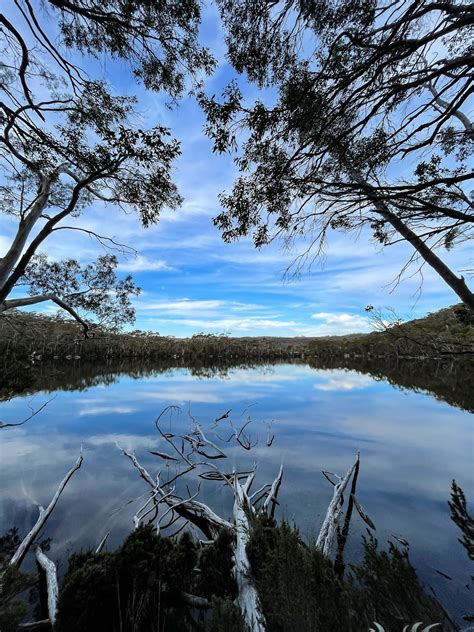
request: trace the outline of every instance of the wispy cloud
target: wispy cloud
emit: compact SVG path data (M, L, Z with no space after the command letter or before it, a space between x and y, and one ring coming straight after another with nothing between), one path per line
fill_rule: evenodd
M327 372L321 371L317 374L320 381L314 385L314 389L321 391L350 391L363 389L374 385L374 381L370 376L344 371L329 371Z
M157 271L170 271L176 269L161 259L156 259L142 255L138 255L131 259L121 262L118 267L119 271L130 272Z
M137 411L138 409L133 407L125 406L89 406L81 409L78 413L79 416L91 416L119 414L129 414Z
M370 320L366 317L355 314L341 313L319 312L311 315L311 319L321 322L317 327L318 335L341 335L349 333L362 332L368 332L373 329Z

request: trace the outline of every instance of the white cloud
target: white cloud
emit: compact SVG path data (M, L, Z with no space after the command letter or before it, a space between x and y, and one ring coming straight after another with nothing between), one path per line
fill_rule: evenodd
M137 411L139 409L125 406L96 406L94 407L89 407L81 409L78 414L80 416L88 416L110 414L129 414Z
M146 392L140 393L140 398L144 400L164 402L171 402L174 404L178 403L183 404L187 402L218 403L225 401L225 396L216 392L211 388L203 386L198 388L185 385L182 387L177 386L173 387L160 387L157 392Z
M140 300L135 301L136 308L144 312L157 312L161 314L173 316L187 316L191 315L212 316L218 313L218 310L226 305L226 302L221 300L194 300L187 298L178 298L180 299L168 301Z
M374 380L369 376L352 372L340 371L333 371L326 373L320 370L319 375L324 381L314 384L314 389L321 391L349 391L362 389L374 384Z
M118 267L119 271L130 272L153 271L171 271L175 269L171 266L161 259L155 259L142 255L138 255L134 258L120 263Z
M135 435L116 433L108 433L110 434L94 435L87 438L87 444L96 447L112 445L113 446L117 445L130 450L145 449L150 448L155 442L148 436Z
M311 319L322 322L314 328L315 335L321 336L328 335L342 335L346 334L368 332L373 330L370 320L366 317L355 314L341 313L320 312L311 314Z
M290 330L294 333L305 327L292 320L285 321L255 316L240 318L218 318L210 320L202 319L191 319L183 318L178 321L179 325L192 328L197 331L216 332L227 332L244 334L249 336L256 335L271 335L276 330ZM170 323L177 322L159 318L151 320L156 323Z
M0 236L0 257L5 255L7 251L11 244L11 240L6 237L7 236L1 235Z

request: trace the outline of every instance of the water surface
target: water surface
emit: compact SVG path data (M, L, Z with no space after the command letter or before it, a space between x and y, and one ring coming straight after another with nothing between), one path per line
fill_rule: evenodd
M200 370L178 367L141 370L109 367L101 370L70 363L68 367L35 368L34 384L23 386L23 392L0 405L1 421L19 421L51 398L44 410L21 427L0 429L0 534L15 525L24 535L37 518L37 504L47 504L62 477L83 449L84 463L68 485L43 533L51 539L51 557L60 561L62 570L68 552L94 546L110 531L109 547L114 548L133 527L132 517L148 489L116 445L132 450L153 475L162 464L148 450L162 449L153 420L168 405L181 405L181 416L166 420L166 430L179 431L189 427L191 413L213 437L212 422L229 408L236 427L251 416L250 434L259 443L249 452L229 446L229 464L242 468L258 462L258 485L272 480L283 462L284 480L280 496L279 516L296 523L306 539L317 534L333 490L321 473L324 469L343 475L359 450L362 457L357 496L377 527L375 534L383 548L394 533L410 542L410 557L424 583L432 588L445 607L457 617L469 611L469 593L465 586L472 571L465 551L456 540L461 535L451 519L447 503L452 479L456 479L472 501L474 493L472 462L473 450L472 415L465 409L470 390L460 371L450 384L429 393L413 381L415 390L397 388L379 376L342 368L316 368L303 364L228 368L224 371ZM202 486L202 498L224 517L230 516L231 500L225 488L210 481ZM347 549L349 561L357 561L362 553L361 537L366 527L358 517L354 517ZM275 437L272 447L265 445L269 424ZM229 436L225 420L217 426L221 437ZM450 581L436 571L451 576Z

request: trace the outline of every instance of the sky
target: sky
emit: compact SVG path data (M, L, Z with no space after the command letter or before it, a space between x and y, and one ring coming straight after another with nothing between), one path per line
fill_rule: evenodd
M192 97L186 97L170 111L165 105L165 99L147 91L135 82L126 64L104 59L94 62L82 60L88 71L105 79L117 94L135 94L139 98L140 121L150 127L157 123L168 126L181 143L182 154L176 162L173 177L185 202L177 211L164 211L157 225L143 230L136 216L96 204L80 218L80 225L128 244L137 250L137 256L121 257L120 273L131 273L143 292L134 301L137 317L134 328L156 331L163 335L188 336L198 332L223 333L235 336L263 335L282 336L338 335L373 330L364 308L369 304L381 309L391 308L403 319L415 318L459 301L456 296L427 265L421 278L414 267L397 286L394 282L401 268L413 253L407 244L398 244L384 250L371 241L369 231L358 235L333 232L329 236L324 259L318 260L298 278L284 280L284 272L299 253L297 245L289 252L279 243L256 250L249 239L225 245L211 219L219 213L218 193L230 189L237 172L232 157L213 154L211 141L203 135L204 115ZM208 94L219 94L235 74L226 60L223 36L215 7L204 9L201 39L218 59L218 67L205 86ZM63 231L47 241L47 252L51 258L75 257L85 263L103 252L99 243L83 234ZM449 253L444 251L443 258L457 273L469 266L472 256L467 245ZM0 256L10 241L14 227L13 219L3 216L0 220ZM249 101L257 95L257 90L239 77L239 84ZM56 312L56 306L46 305L41 310L49 313Z

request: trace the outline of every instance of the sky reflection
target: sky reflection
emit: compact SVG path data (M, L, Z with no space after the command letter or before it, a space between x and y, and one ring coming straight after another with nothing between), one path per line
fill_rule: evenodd
M125 375L109 386L98 385L83 391L59 392L43 411L22 427L3 429L0 436L1 515L0 533L16 524L24 535L36 518L36 504L46 504L83 446L85 460L81 469L71 480L45 529L45 536L52 538L52 557L62 559L68 551L96 545L107 531L111 531L110 546L116 546L132 527L132 517L142 495L148 491L116 444L133 451L154 474L159 462L147 451L160 448L153 420L167 404L182 405L182 415L170 422L174 430L189 424L188 410L206 427L229 408L236 423L250 415L254 421L251 433L261 441L250 453L229 449L229 461L243 467L259 462L256 486L272 480L282 462L285 469L279 514L298 524L305 538L316 534L331 496L331 488L320 472L324 469L343 474L359 449L362 456L357 496L378 528L376 535L383 547L393 533L410 541L412 558L424 582L433 587L443 604L459 616L469 607L465 586L470 572L467 556L457 541L459 535L449 516L447 502L453 477L464 488L469 501L473 492L471 415L422 393L397 390L388 384L348 370L316 370L303 365L280 365L270 368L230 370L225 379L195 377L187 369L175 369L162 374L136 379ZM29 415L28 404L37 408L52 395L38 392L34 397L19 397L1 405L0 417L4 421L17 421ZM225 489L208 483L202 494L218 513L228 516L232 507ZM357 518L352 525L348 551L354 561L359 558L365 525ZM276 440L270 449L265 446L267 426L271 421ZM229 435L226 425L218 425L221 436ZM452 581L444 579L435 569L451 575Z

